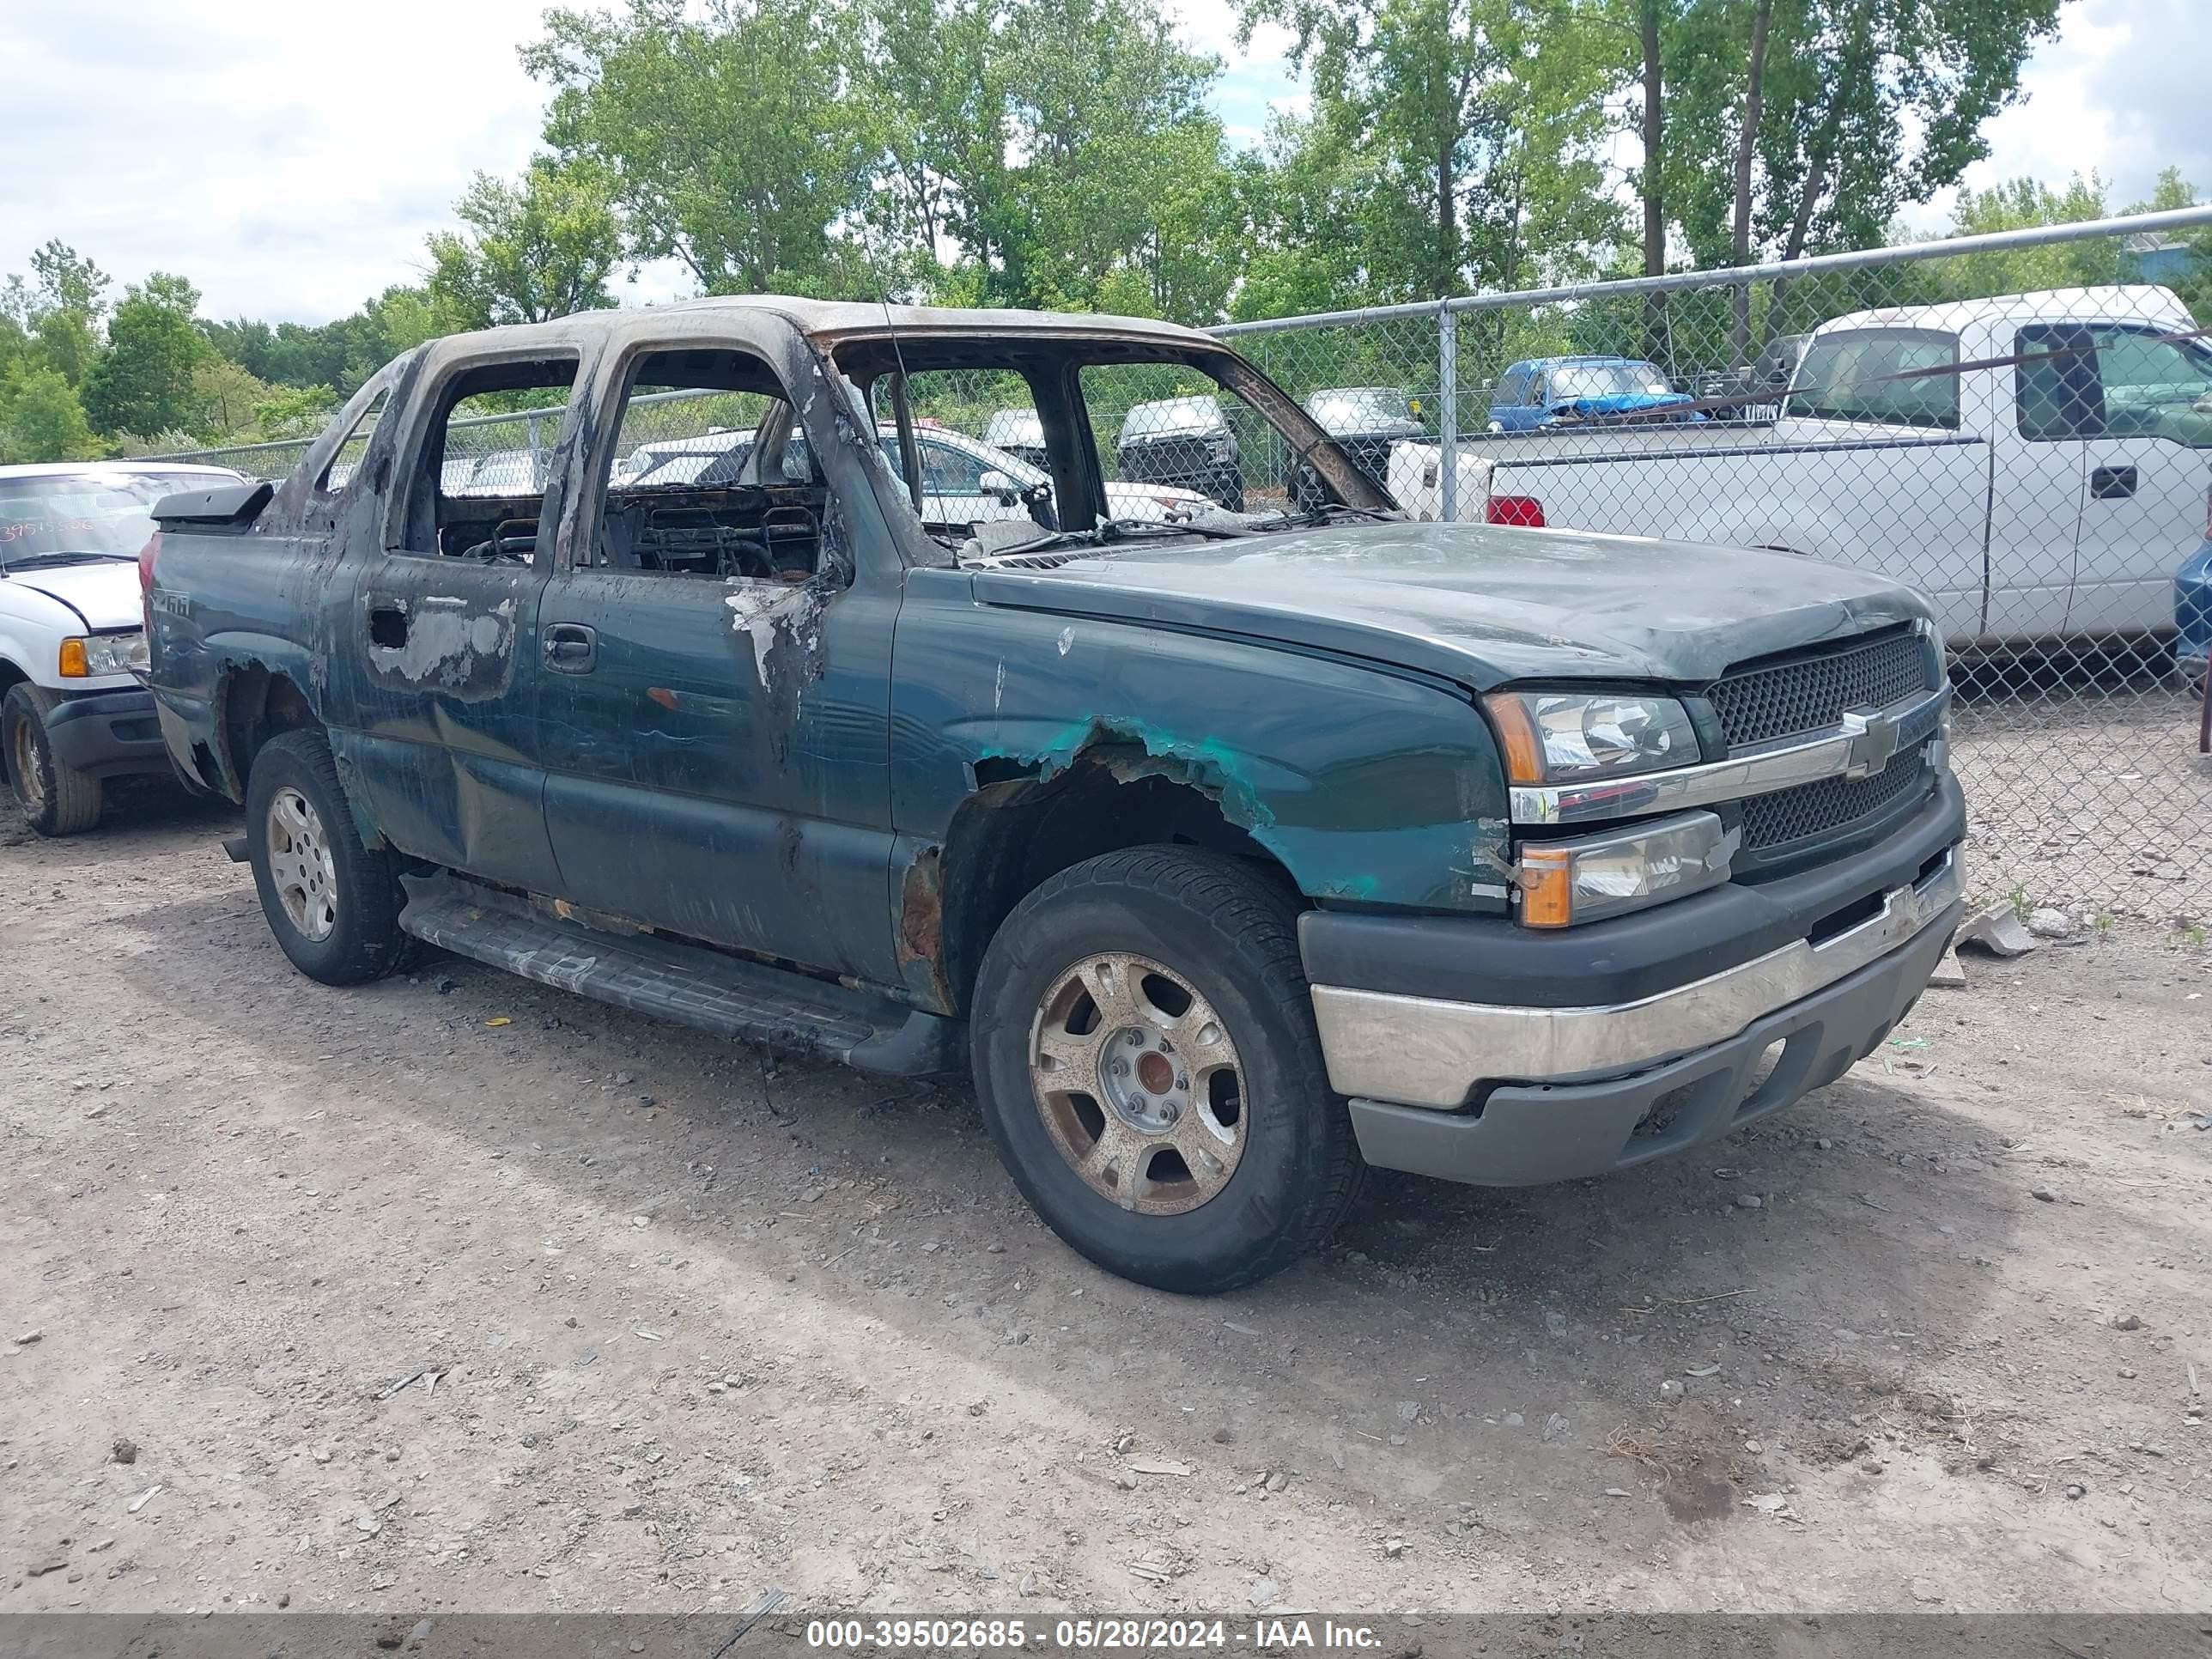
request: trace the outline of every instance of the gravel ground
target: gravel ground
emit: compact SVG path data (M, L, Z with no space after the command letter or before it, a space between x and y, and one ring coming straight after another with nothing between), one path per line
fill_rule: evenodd
M2087 920L2106 915L2187 929L2212 918L2212 758L2197 751L2199 703L2175 690L2104 695L2093 690L2042 694L2015 687L2008 701L1961 703L1954 712L1954 762L1970 809L1969 881L1977 892L1996 898L2018 893L2033 905L2057 905Z
M224 813L161 800L126 804L98 834L58 844L0 836L0 1610L734 1610L774 1585L811 1604L956 1610L1356 1608L2201 1611L2211 1603L2212 1473L2200 1389L2212 1389L2212 1139L2190 1115L2212 1113L2212 951L2133 923L2010 963L1971 961L1969 989L1933 991L1890 1045L1838 1085L1692 1161L1534 1192L1489 1192L1378 1177L1336 1246L1257 1290L1212 1302L1170 1298L1099 1274L1035 1224L994 1163L969 1093L784 1061L452 961L352 993L297 977L269 941L246 874L219 854Z

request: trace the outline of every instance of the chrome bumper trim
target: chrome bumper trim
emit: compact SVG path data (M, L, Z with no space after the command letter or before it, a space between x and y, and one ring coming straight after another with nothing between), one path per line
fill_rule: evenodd
M1863 777L1881 770L1899 750L1926 740L1939 730L1952 692L1948 684L1932 694L1920 694L1870 714L1847 714L1832 730L1762 744L1722 761L1667 771L1582 784L1510 787L1510 816L1514 823L1548 824L1592 822L1735 800L1837 776Z
M1313 987L1312 1001L1334 1090L1343 1095L1441 1109L1458 1108L1483 1081L1540 1082L1631 1073L1735 1037L1755 1022L1872 963L1939 921L1963 896L1963 850L1954 846L1942 866L1912 884L1888 890L1879 914L1817 945L1802 939L1699 981L1628 1004L1540 1009L1460 1002L1327 986Z

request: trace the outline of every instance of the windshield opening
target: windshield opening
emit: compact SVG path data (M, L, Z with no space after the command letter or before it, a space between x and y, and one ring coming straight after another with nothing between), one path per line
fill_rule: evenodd
M1307 409L1325 429L1334 432L1354 431L1384 427L1418 424L1418 411L1408 392L1397 388L1370 387L1319 391L1308 399Z
M926 337L854 338L834 349L837 365L864 392L890 475L907 485L925 532L963 562L1042 543L1191 542L1200 538L1268 533L1332 513L1387 514L1395 510L1379 483L1301 407L1233 353L1200 343L1115 337L1013 335ZM902 453L893 385L902 370L915 453ZM1407 394L1387 387L1371 395L1383 409L1407 410ZM1341 395L1365 399L1370 389L1346 388Z
M1613 363L1609 364L1565 364L1555 368L1550 376L1549 396L1553 402L1633 395L1669 395L1674 390L1663 374L1650 363Z
M18 568L30 563L101 557L136 557L154 531L150 507L167 495L226 486L240 482L235 475L221 471L146 473L103 471L98 474L0 480L0 568Z

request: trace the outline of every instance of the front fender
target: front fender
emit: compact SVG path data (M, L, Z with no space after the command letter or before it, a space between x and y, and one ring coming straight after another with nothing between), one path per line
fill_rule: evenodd
M1463 690L1414 672L1240 638L975 604L963 572L910 572L895 647L893 811L902 836L941 842L958 807L985 781L1008 775L1048 779L1087 757L1105 759L1127 775L1171 775L1215 799L1224 816L1279 860L1307 897L1424 909L1503 914L1507 831L1502 768L1489 727Z

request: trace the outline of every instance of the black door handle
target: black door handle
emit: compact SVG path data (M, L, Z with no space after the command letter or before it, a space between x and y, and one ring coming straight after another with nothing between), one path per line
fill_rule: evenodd
M2120 466L2100 466L2093 469L2089 477L2092 498L2101 500L2129 498L2136 493L2138 479L2137 469L2132 465Z
M578 674L591 672L595 665L596 632L587 625L571 623L553 623L545 628L543 637L544 653L547 665L556 672Z

